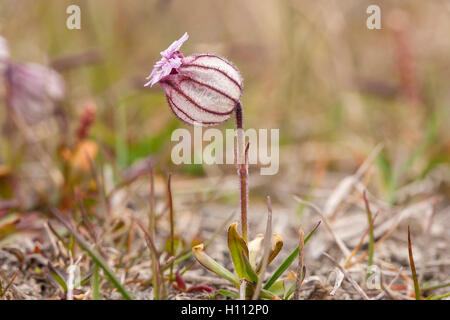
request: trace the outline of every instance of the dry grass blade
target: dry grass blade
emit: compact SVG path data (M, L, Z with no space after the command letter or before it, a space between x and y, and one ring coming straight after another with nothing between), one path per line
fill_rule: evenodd
M241 279L239 289L239 299L242 300L246 300L247 282L245 279Z
M436 285L424 287L422 288L422 292L426 292L434 290L443 288L450 287L450 282L446 283L444 283Z
M349 274L339 263L326 253L323 253L323 255L325 255L344 275L351 284L364 300L370 300L370 299L367 295L351 276Z
M159 258L157 250L152 239L149 234L140 221L137 221L137 224L143 233L152 258L152 264L154 272L153 276L155 280L154 292L155 300L159 300L160 296L159 296L162 291L163 287L162 289L163 281L161 271L162 270L159 262Z
M295 195L294 194L294 199L298 202L302 204L304 204L312 208L322 219L327 230L333 238L340 249L344 255L344 256L348 256L350 255L350 251L346 246L342 240L338 237L337 236L332 229L326 218L323 214L320 208L319 208L314 204L308 201L304 200L299 197Z
M150 177L150 182L149 211L149 225L148 230L150 237L150 239L154 239L155 237L156 220L155 215L155 205L154 182L154 178L153 165L151 160L149 158L148 162L148 166ZM151 252L152 262L152 282L154 290L154 295L156 300L160 299L159 298L159 294L161 286L158 281L158 277L160 277L160 270L158 270L157 264L159 264L158 256L152 253Z
M392 233L396 230L399 225L401 221L401 219L399 219L380 239L374 244L373 248L375 249L380 245L387 239L390 237ZM349 269L361 262L368 256L369 252L367 251L361 255L356 261L346 266L346 269Z
M384 145L378 144L363 163L358 169L356 173L352 175L347 177L340 182L326 202L323 210L324 214L323 215L328 218L334 218L337 212L340 205L349 194L355 185L361 178L370 166L377 156L382 149Z
M160 269L163 270L164 270L174 263L175 259L175 257L174 256L170 256L166 261L160 264Z
M413 281L409 276L402 272L402 267L398 268L391 264L380 259L374 259L376 263L378 263L381 267L386 268L394 272L398 273L401 278L406 282L412 284L413 282Z
M82 249L88 253L92 260L102 268L105 274L116 288L120 292L124 299L131 300L133 299L132 295L130 294L120 282L115 275L110 269L107 264L103 259L82 237L63 216L56 208L52 208L51 211L53 215L57 218L72 235L73 237L78 243Z
M412 248L410 232L410 228L408 225L408 248L409 258L412 276L414 284L414 286L415 296L416 300L420 300L420 289L416 271L413 255Z
M154 178L153 165L151 160L149 158L148 162L148 166L150 178L150 183L149 210L149 234L152 238L153 240L155 237L155 227L156 229L155 220L155 195Z
M13 283L17 276L19 271L19 269L18 269L11 278L10 280L4 289L1 286L1 280L0 283L0 297L3 297L7 292Z
M296 274L296 285L293 300L299 300L302 283L305 275L304 272L304 265L303 261L304 255L304 232L302 227L300 224L299 231L299 247L298 264Z
M85 225L90 235L94 241L95 243L97 240L97 234L95 230L94 226L91 222L89 218L85 207L84 206L83 201L79 198L77 198L77 201L78 205L81 215L83 224Z
M173 202L171 186L171 174L169 174L168 179L168 195L169 209L170 229L170 252L171 256L175 256L175 252L174 221ZM173 264L170 265L169 277L170 281L172 280L173 276Z
M267 265L269 260L269 256L271 247L272 231L272 211L271 200L269 196L267 196L268 214L267 220L266 229L263 242L263 253L260 272L258 278L258 282L252 298L254 300L258 299L262 286L264 279L265 274Z
M105 212L105 220L107 223L107 225L109 225L110 219L110 209L103 185L101 182L94 162L87 151L85 149L85 155L88 160L91 173L91 174L95 181L100 197L103 208L104 206Z
M386 293L392 300L396 300L395 299L392 294L391 295L390 289L395 282L399 277L401 274L401 268L400 270L396 275L391 281L388 285L387 288L384 284L383 279L383 275L384 274L380 273L381 280L380 278L381 285L380 283L382 290L383 288L383 292L382 292L373 299L376 300L381 300Z
M359 242L355 248L352 251L349 257L348 257L344 266L347 269L351 262L351 261L356 254L359 250L364 242L364 241L366 237L369 232L370 228L372 228L379 213L378 211L373 218L370 224L361 237Z
M67 251L67 253L69 253L71 249L70 248L70 244L67 243L59 234L55 229L49 220L46 225L47 225L49 230L61 243Z

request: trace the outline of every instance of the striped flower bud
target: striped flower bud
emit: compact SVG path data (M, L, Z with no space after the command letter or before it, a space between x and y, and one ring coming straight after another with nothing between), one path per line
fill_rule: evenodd
M219 124L228 120L239 102L242 92L242 78L237 68L224 58L211 54L200 54L184 57L179 50L184 41L189 38L186 32L181 39L176 41L166 50L161 52L162 58L156 65L149 77L149 81L146 86L158 83L164 88L167 100L172 110L178 118L192 125L210 126Z

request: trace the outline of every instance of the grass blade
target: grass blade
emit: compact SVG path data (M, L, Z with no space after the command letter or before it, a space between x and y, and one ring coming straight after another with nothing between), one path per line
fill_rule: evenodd
M152 162L149 158L148 162L148 166L150 178L150 188L149 205L150 209L149 210L149 234L153 240L154 238L155 240L155 230L156 226L155 211L155 204L154 183L154 175Z
M366 191L363 192L363 197L365 205L367 216L369 227L369 234L368 255L368 260L366 278L367 280L370 276L370 269L373 263L374 243L374 238L372 218L372 214L369 203L367 198Z
M0 279L0 297L4 296L13 283L16 278L18 274L19 270L16 270L16 271L12 277L11 278L9 282L3 290L3 288Z
M365 231L361 237L359 242L355 248L352 251L350 255L347 259L344 265L345 268L347 269L350 265L351 261L356 254L359 250L363 244L366 237L370 230L373 226L376 219L379 213L380 212L377 212L371 221L370 225L369 226Z
M66 281L64 278L56 268L49 262L48 262L47 266L49 269L50 274L57 283L59 284L62 289L64 293L67 293L68 289L66 282Z
M150 251L152 262L152 268L154 273L152 276L154 294L155 300L159 300L160 296L160 293L166 293L161 291L163 288L163 280L159 258L157 251L152 238L145 229L143 225L138 220L137 224L144 234L145 239L148 247Z
M99 267L97 264L94 264L93 277L92 284L93 300L101 300L100 287Z
M440 300L442 299L450 296L450 292L448 293L447 293L437 296L433 296L427 297L426 301L427 300Z
M111 282L121 294L124 299L129 300L133 300L132 296L125 288L120 282L115 275L110 269L107 264L99 254L95 250L91 249L89 244L75 231L71 225L62 215L56 208L52 208L51 212L66 228L69 231L80 246L91 258L100 268L102 268L105 274Z
M175 249L174 228L174 221L173 202L171 186L171 174L169 174L168 179L168 197L169 205L170 233L170 254L171 256L175 256ZM173 275L173 264L171 264L169 268L169 280L172 281Z
M420 288L417 276L414 260L412 250L411 238L410 233L410 228L408 225L408 248L409 258L412 276L414 284L415 296L416 300L420 300Z
M219 294L220 294L225 297L237 299L239 298L239 294L235 292L230 291L225 289L220 289L216 292Z
M293 298L294 300L298 300L300 295L300 291L304 276L304 265L303 261L304 255L304 232L302 227L300 224L299 231L299 248L298 263L296 276L295 290Z
M277 269L273 274L266 284L262 287L266 290L270 288L275 282L283 273L286 269L287 270L292 263L298 255L299 253L299 246L297 246L285 260ZM311 237L316 231L321 223L321 221L319 221L310 233L305 237L304 242L305 245Z

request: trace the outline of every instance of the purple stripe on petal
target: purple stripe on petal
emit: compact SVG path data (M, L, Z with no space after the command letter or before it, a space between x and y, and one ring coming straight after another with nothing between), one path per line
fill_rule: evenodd
M206 58L204 57L211 58L216 58L224 62L230 66L237 72L239 72L236 66L234 66L234 64L222 57L212 54L197 54L199 55L195 55L195 59L192 61L196 61L202 58Z
M186 78L182 80L181 79L180 84L185 81L189 82L192 82L200 86L202 86L214 91L219 94L228 99L235 104L239 101L236 99L235 99L223 91L208 84L191 78Z
M242 91L242 87L240 83L225 72L222 70L218 68L207 66L200 65L196 64L183 64L181 68L199 68L207 70L213 70L218 72L224 75L225 76L238 87L240 91Z
M212 110L209 109L200 105L190 97L182 91L179 87L168 81L163 82L169 85L172 89L181 95L189 102L194 106L203 111L211 114L220 116L229 115L233 112L233 110L228 112L219 112Z
M179 119L192 125L196 124L200 124L204 126L210 126L219 124L227 120L214 122L205 122L198 120L195 119L190 116L180 108L179 109L173 101L172 98L167 95L167 99L170 106L173 112Z

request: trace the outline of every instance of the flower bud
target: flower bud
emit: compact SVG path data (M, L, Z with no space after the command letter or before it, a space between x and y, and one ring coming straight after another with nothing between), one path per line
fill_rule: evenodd
M192 125L199 125L206 126L219 124L229 119L240 99L242 92L242 78L237 68L224 58L210 54L200 54L184 57L178 49L188 37L187 32L182 38L176 41L166 50L161 52L162 58L156 65L149 77L150 81L146 85L153 84L157 82L165 89L167 100L172 110L178 118Z

